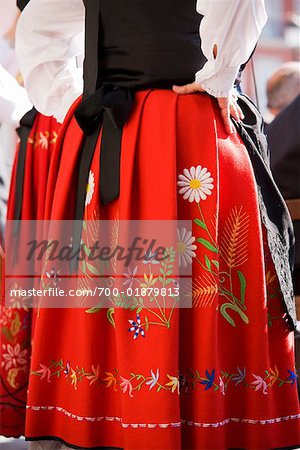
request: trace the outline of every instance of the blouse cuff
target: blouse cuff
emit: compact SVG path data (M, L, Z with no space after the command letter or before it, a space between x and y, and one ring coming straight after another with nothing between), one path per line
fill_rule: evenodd
M200 84L203 89L209 94L215 97L221 98L228 97L234 85L234 82L238 74L241 65L234 67L228 67L222 68L216 72L215 67L215 61L208 61L202 69L196 73L195 81Z

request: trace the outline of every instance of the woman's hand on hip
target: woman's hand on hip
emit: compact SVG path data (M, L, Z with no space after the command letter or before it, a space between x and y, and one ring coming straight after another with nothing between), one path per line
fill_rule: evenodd
M226 98L221 97L217 98L224 124L227 132L230 134L234 133L234 127L230 117L232 117L238 122L244 118L242 111L237 103L237 94L232 93ZM199 92L205 92L205 91L198 82L194 82L183 86L173 86L173 90L175 93L184 95Z

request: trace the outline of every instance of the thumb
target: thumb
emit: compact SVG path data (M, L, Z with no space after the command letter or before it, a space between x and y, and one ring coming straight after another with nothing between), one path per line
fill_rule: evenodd
M191 85L187 85L181 86L174 85L173 87L173 91L178 94L188 94L192 92Z

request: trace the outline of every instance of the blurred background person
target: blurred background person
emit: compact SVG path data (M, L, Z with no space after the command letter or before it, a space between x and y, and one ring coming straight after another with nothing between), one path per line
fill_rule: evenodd
M0 224L1 232L3 235L5 222L8 196L13 162L14 158L17 141L17 135L16 130L19 126L19 122L22 116L32 107L24 88L20 86L16 79L0 64Z
M1 0L0 28L0 233L3 237L6 216L7 204L11 175L16 145L18 139L16 129L22 116L32 107L25 90L20 84L21 81L19 73L17 60L14 49L15 30L17 21L19 16L19 11L14 1L10 0Z
M295 61L285 63L271 75L267 82L267 100L268 114L266 117L266 122L271 122L277 115L279 113L291 103L300 92L300 62Z
M1 0L0 11L0 293L2 290L2 273L4 257L4 232L7 210L7 206L12 169L18 138L16 130L19 126L19 122L21 118L31 107L26 91L21 85L22 81L19 73L18 64L14 49L16 24L19 16L19 11L15 0ZM11 442L11 440L0 437L0 445L3 450L7 448L14 450L18 448L21 450L27 448L26 444L22 442ZM1 314L0 318L1 324L5 318L1 310ZM1 344L3 341L3 332L1 332Z
M18 134L20 138L20 144L16 146L14 141L12 146L13 151L9 160L10 166L14 162L10 178L10 187L6 215L2 215L10 221L19 221L23 220L40 221L44 220L46 191L49 173L54 174L49 170L62 121L58 122L52 115L44 115L40 113L29 103L29 107L22 111L17 117L16 125ZM3 357L4 349L14 345L20 345L26 354L22 370L15 371L13 380L10 372L5 372L3 364L0 368L1 383L0 390L0 397L6 400L1 403L0 410L1 420L0 435L17 437L24 434L27 389L30 363L31 344L34 333L35 312L25 304L17 303L2 290L4 304L1 309L0 314L5 322L5 327L2 327L1 345L1 361ZM82 93L82 71L83 49L83 23L82 30L73 46L78 48L76 56L72 60L69 70L78 73L78 78L81 82L76 97ZM17 5L21 12L25 9L30 0L18 0ZM8 94L8 83L3 83L3 96ZM12 75L8 75L12 78L11 83L18 86L17 82ZM16 319L20 325L17 329L13 328ZM8 34L14 35L16 23L13 23L14 30ZM8 4L14 4L16 0L8 0ZM7 144L2 155L7 155ZM17 135L15 128L13 128L14 139ZM64 94L62 101L69 101ZM35 105L35 100L31 98L33 105ZM5 235L9 235L8 227ZM41 231L41 226L36 228ZM35 238L38 238L38 230ZM17 99L22 96L18 94ZM7 445L10 443L4 440ZM17 13L17 18L21 15ZM24 231L22 235L24 240ZM16 445L13 441L12 445Z

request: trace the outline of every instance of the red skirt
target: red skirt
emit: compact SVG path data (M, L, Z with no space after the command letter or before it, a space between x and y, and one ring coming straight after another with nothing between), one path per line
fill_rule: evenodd
M25 434L25 418L31 347L33 320L32 310L24 308L18 299L10 298L5 306L5 298L2 298L0 322L1 322L1 383L0 396L1 402L0 419L0 434L7 436L18 437ZM26 158L23 190L21 220L42 220L44 216L47 181L50 162L60 126L55 119L38 114L36 118L28 140L26 152ZM12 175L7 216L8 220L14 220L16 185L16 168L18 160L18 148L17 150ZM10 245L6 242L6 252L10 251ZM0 292L4 292L1 287Z
M121 189L119 199L107 205L100 205L99 194L100 135L90 169L84 216L85 220L193 220L192 234L180 229L178 252L186 264L192 264L193 308L137 307L133 309L117 308L112 301L111 308L95 310L94 314L87 313L88 309L40 309L36 319L26 416L26 436L29 440L60 439L68 445L83 448L115 447L130 450L220 449L235 448L268 449L300 444L299 409L294 361L293 336L286 324L278 282L265 240L260 218L255 180L247 152L237 135L227 136L216 103L206 94L179 96L169 90L148 90L137 93L133 110L123 132L121 158ZM75 199L82 134L73 115L76 103L67 116L53 155L48 183L45 218L70 219L74 217ZM143 283L147 286L160 285L147 264ZM140 286L132 268L128 276L133 285ZM84 271L87 276L93 274L94 268L90 266Z

